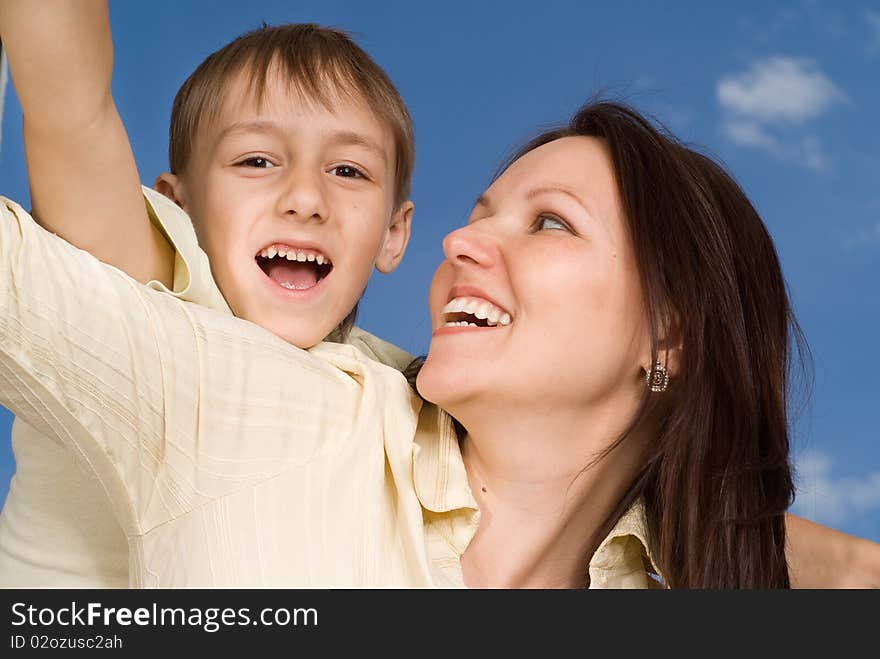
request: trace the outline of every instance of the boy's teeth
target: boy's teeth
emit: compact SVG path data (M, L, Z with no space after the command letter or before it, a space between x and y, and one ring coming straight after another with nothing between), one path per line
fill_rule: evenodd
M289 261L304 262L312 262L321 265L327 264L328 266L332 263L329 258L321 254L317 254L313 252L308 252L272 245L260 251L259 257L271 259L276 257L285 258Z

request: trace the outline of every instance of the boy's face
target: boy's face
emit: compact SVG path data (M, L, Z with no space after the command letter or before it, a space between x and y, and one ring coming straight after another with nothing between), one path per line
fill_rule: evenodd
M296 346L307 348L323 340L353 309L364 289L374 266L382 272L391 272L402 258L408 239L413 205L408 201L395 208L395 147L392 134L361 100L337 93L329 109L295 95L278 75L269 74L262 104L258 106L242 78L232 85L217 120L201 127L185 172L179 177L163 173L156 187L175 199L192 217L201 245L209 257L214 278L234 314L266 328Z

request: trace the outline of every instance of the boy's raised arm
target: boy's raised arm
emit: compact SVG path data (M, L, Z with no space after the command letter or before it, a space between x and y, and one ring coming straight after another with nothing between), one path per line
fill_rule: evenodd
M33 215L44 227L144 283L155 278L169 286L172 280L173 250L148 217L132 150L111 94L113 56L107 2L103 0L0 0L0 36L7 52L12 80L23 109L23 129Z

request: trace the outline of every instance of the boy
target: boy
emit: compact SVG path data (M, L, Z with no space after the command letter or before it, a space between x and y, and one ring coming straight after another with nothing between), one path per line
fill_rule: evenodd
M197 249L187 218L165 199L141 187L126 135L109 93L112 52L106 2L38 3L5 1L0 7L0 32L10 51L13 77L22 103L33 213L45 227L153 287L254 322L298 347L309 348L327 337L351 342L370 356L402 369L409 361L409 355L353 327L357 303L373 267L390 273L401 260L408 239L413 205L407 198L413 160L412 127L405 107L387 76L343 34L310 26L257 29L211 55L182 87L175 101L170 136L171 172L158 177L155 186L190 214L222 295L213 284L204 255ZM126 586L132 557L105 495L92 476L82 473L69 450L17 419L12 432L18 467L0 521L0 585Z

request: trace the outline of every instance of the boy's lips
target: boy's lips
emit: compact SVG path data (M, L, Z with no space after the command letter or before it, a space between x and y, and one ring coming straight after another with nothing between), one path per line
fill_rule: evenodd
M277 286L288 291L305 292L314 288L330 274L333 268L332 260L320 250L313 247L297 246L281 243L272 243L259 251L255 257L257 264L265 275Z

